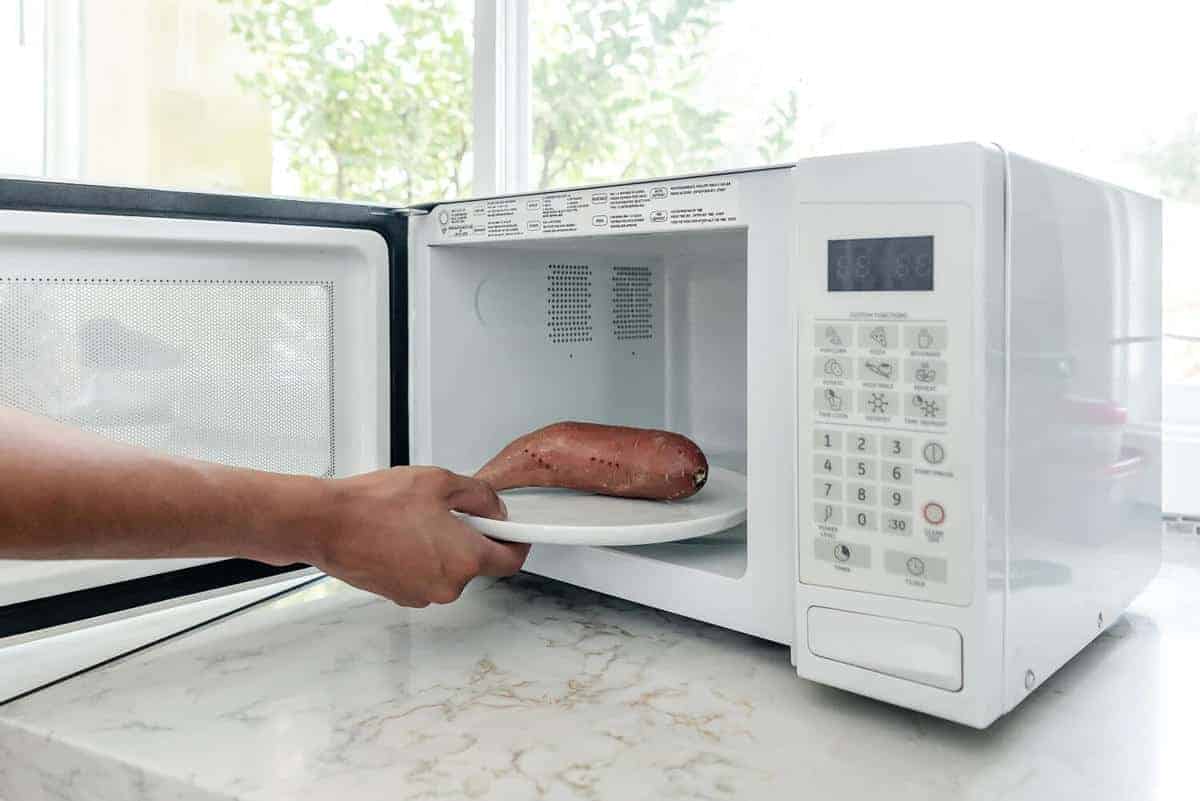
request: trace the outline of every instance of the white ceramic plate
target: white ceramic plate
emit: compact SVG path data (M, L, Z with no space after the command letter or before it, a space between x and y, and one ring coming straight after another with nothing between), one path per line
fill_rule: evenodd
M690 498L674 502L618 498L568 490L536 488L509 490L502 493L509 515L509 520L501 521L463 515L476 529L494 538L517 542L607 546L669 542L712 534L740 524L746 517L746 477L740 473L712 466L705 488Z

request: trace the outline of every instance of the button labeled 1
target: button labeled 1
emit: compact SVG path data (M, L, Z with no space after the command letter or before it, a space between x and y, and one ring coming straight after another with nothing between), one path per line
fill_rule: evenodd
M816 450L831 450L840 451L842 446L842 433L839 431L833 431L818 429L814 431L814 438L813 445Z

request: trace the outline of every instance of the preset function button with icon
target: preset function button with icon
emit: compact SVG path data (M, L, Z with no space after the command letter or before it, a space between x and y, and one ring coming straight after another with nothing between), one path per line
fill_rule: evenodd
M904 380L908 383L930 385L944 384L948 382L948 369L945 361L937 359L905 359Z
M905 394L905 415L909 417L929 421L945 421L948 413L948 400L946 395L938 393L918 392Z
M900 347L898 326L889 324L859 324L858 329L858 346L863 349L874 350L880 350L895 349Z
M848 414L853 411L852 401L853 395L851 390L835 387L816 387L814 391L814 408L818 413L829 414Z
M853 376L851 359L844 357L818 355L814 360L814 377L827 380L836 381L850 380Z
M895 575L941 583L947 582L947 563L945 559L897 551L887 550L884 557L884 568L886 572Z
M843 542L837 542L824 538L814 539L814 556L821 561L853 567L869 568L871 563L869 546Z
M898 360L884 357L859 358L857 366L857 375L859 380L863 382L894 383L900 379L900 373Z
M945 461L946 453L944 446L940 442L934 441L929 441L923 445L921 452L922 457L927 464L934 465L940 465Z
M905 347L910 350L929 351L945 351L947 344L947 327L943 325L934 325L913 325L905 327Z
M858 394L858 407L857 411L861 414L874 417L895 415L899 413L900 406L898 393L884 390L861 390Z
M817 348L824 349L841 349L853 347L854 343L852 336L852 327L849 325L833 323L820 323L815 326L814 341Z

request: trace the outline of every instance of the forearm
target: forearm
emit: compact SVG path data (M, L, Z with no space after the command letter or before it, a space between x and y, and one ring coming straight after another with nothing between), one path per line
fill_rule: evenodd
M327 482L313 478L273 474L166 456L118 443L10 409L0 408L0 558L115 558L240 556L279 564L311 560L321 525L319 517Z

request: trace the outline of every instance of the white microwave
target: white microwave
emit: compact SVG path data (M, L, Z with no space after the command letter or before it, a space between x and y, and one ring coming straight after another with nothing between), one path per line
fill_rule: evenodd
M603 548L538 545L526 563L529 571L786 644L800 676L981 728L1006 713L1113 621L1156 572L1160 559L1160 206L1150 198L982 145L963 144L809 159L795 165L400 208L8 180L0 193L0 401L131 442L202 458L280 471L337 477L393 464L434 463L469 474L514 437L552 421L570 419L671 429L697 440L712 463L747 476L746 522L716 534L679 542ZM158 562L0 563L0 647L302 571L231 561Z

